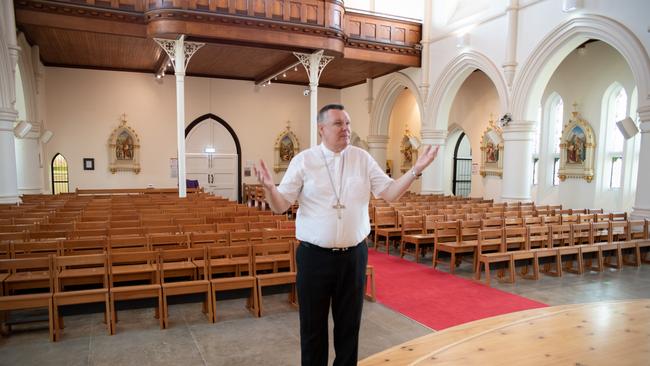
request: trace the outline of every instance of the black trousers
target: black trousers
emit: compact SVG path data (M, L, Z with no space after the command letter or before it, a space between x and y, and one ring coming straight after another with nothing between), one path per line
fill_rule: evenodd
M299 245L296 253L297 269L297 285L300 321L301 349L301 358L302 366L326 366L328 361L328 319L330 303L334 322L334 346L336 355L333 366L357 365L359 331L364 298L368 248L364 241L355 247L344 251L334 252L303 242Z

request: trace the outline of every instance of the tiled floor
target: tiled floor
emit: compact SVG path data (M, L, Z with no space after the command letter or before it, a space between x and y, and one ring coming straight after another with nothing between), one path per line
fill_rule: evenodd
M253 318L244 307L244 299L218 301L219 321L215 324L208 323L201 311L198 303L172 305L170 311L170 329L160 330L152 308L120 310L116 336L109 336L102 322L102 313L67 316L64 337L59 343L49 343L44 322L16 326L11 336L0 338L0 365L226 365L230 366L299 365L298 312L287 303L285 294L265 296L265 317ZM543 276L539 281L519 280L514 284L504 284L493 281L494 287L552 305L622 299L650 298L650 265L646 264L639 268L626 267L621 271L609 270L603 273L590 273L582 275L567 274L560 278ZM362 322L359 358L363 358L392 346L433 331L377 303L366 302ZM457 270L457 275L471 279L471 264L463 262ZM423 263L431 263L430 255ZM447 266L442 266L440 270L447 271ZM334 356L331 349L330 361ZM407 256L405 260L413 260Z

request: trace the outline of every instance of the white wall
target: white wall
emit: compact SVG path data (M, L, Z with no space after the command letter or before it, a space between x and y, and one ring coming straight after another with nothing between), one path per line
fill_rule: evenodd
M492 82L485 73L478 71L472 73L461 86L453 102L449 116L449 136L445 149L445 164L446 192L452 192L453 172L453 157L455 145L458 139L458 134L452 133L459 129L465 132L470 142L473 163L481 164L481 155L480 144L482 135L487 127L491 115L496 119L499 108L499 101L497 91ZM496 199L500 196L501 190L500 177L482 177L478 174L472 174L471 197L483 197L487 199Z
M581 179L568 179L554 187L548 185L549 180L541 181L537 190L537 201L541 203L553 203L553 196L557 194L559 200L567 207L577 208L594 207L610 210L630 210L632 207L621 207L620 202L620 189L611 190L608 186L606 166L603 166L605 137L605 118L602 114L602 103L605 90L615 81L619 82L625 89L629 99L634 88L634 80L629 67L624 59L615 49L603 42L594 42L587 44L583 55L575 51L565 58L552 76L545 90L542 105L551 93L556 92L562 97L564 104L564 124L568 121L574 108L573 103L577 103L577 109L581 115L592 127L596 136L595 177L591 184ZM542 131L548 131L549 126L542 126ZM545 149L539 149L542 154ZM548 149L552 149L549 143Z
M47 127L54 132L54 138L45 147L45 172L49 174L48 166L56 153L62 153L69 162L70 188L146 187L149 183L159 187L176 187L176 179L170 177L169 159L176 156L176 131L175 76L167 76L161 84L150 74L47 67L46 72L47 93L45 100ZM186 126L203 114L212 113L224 119L238 135L242 148L242 164L262 158L272 166L275 138L285 129L286 121L290 119L292 129L300 141L301 149L307 148L309 143L309 99L303 96L301 86L277 84L256 90L252 82L187 77L185 83L186 109ZM131 172L110 173L108 169L109 157L108 140L113 129L119 125L119 116L126 112L128 123L138 134L141 144L141 172L137 175ZM319 93L319 105L340 102L340 91L320 88ZM85 171L82 168L82 158L95 158L95 171ZM242 182L253 182L254 178L244 178ZM281 174L276 174L275 181L280 182Z

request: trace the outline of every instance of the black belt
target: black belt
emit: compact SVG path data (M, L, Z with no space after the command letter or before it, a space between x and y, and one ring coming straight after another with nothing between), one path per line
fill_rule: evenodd
M357 245L353 246L345 247L341 247L327 248L323 247L303 241L299 241L301 245L307 248L311 248L320 250L332 253L346 252L357 247Z

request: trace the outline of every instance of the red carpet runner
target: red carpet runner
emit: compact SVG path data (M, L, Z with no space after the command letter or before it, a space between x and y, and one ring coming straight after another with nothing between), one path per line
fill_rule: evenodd
M369 251L369 264L374 265L377 301L435 330L440 330L460 324L476 320L517 311L548 306L545 304L499 290L443 272L435 270L427 266L377 252L372 247Z

